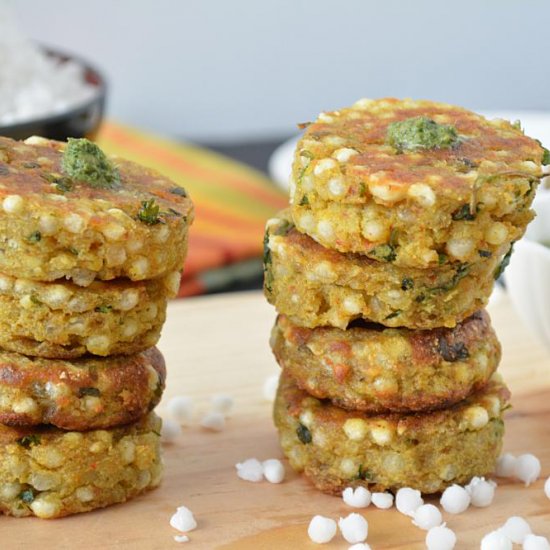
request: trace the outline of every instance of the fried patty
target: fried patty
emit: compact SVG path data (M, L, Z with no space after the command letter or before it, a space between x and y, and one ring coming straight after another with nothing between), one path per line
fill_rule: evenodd
M120 174L120 183L110 188L96 187L69 178L61 171L64 143L32 137L24 143L0 137L0 272L12 276L44 281L66 278L81 286L87 286L95 279L109 280L119 277L140 280L150 279L181 269L187 248L188 229L193 220L193 205L183 189L155 171L118 158L111 159Z
M310 329L297 326L283 315L279 316L272 331L271 346L278 363L296 382L299 387L318 399L329 398L335 405L352 410L360 410L372 413L424 411L448 407L464 399L485 386L498 366L501 354L501 348L487 313L481 310L452 329L439 328L426 331L384 327L363 322L353 323L347 330L325 327Z
M416 329L430 329L440 327L452 327L485 306L492 291L495 277L506 248L487 258L480 258L474 263L448 264L432 269L403 268L388 262L379 262L358 254L345 254L325 248L295 228L287 210L267 222L264 252L264 291L269 302L298 325L306 327L329 326L345 329L352 320L361 318L392 327L406 327Z
M498 255L501 248L520 238L533 215L530 205L542 174L543 149L539 142L524 135L520 127L503 120L491 120L459 107L427 101L390 99L362 100L351 107L321 114L317 120L308 126L296 149L291 182L292 214L297 227L328 248L367 255L377 260L404 267L435 268L442 263L474 263L483 254ZM391 124L420 116L441 125L452 125L458 133L458 140L451 147L403 150L388 141L388 128Z
M0 274L0 346L7 350L34 356L54 358L76 358L88 353L97 355L128 354L139 352L155 345L166 317L167 299L175 295L179 285L180 273L176 271L164 277L151 280L133 282L123 278L107 282L95 281L85 288L69 283L45 283L12 277Z
M377 491L394 490L404 487L413 487L425 493L435 493L454 483L463 484L474 476L483 476L493 471L501 446L504 429L502 415L509 398L509 391L496 377L484 390L449 408L432 412L412 414L390 414L370 416L358 411L349 411L337 407L327 400L321 401L300 390L288 374L283 372L274 408L274 419L279 432L282 448L294 469L303 473L319 489L327 493L340 494L345 487L364 486Z
M50 427L12 428L0 425L0 512L19 517L33 515L43 518L54 518L87 511L126 501L159 484L162 472L159 440L161 421L152 412L136 423L109 430L97 430L85 432L67 432Z
M155 347L134 355L97 358L90 356L72 361L53 359L31 358L15 353L0 351L0 424L27 426L42 424L50 424L66 430L86 430L112 427L133 422L153 409L160 400L165 385L166 371L163 356Z

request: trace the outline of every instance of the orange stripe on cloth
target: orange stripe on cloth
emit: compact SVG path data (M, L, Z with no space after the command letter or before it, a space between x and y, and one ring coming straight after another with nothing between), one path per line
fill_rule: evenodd
M264 175L246 166L218 154L196 146L157 137L122 125L106 122L101 128L97 143L108 153L132 160L159 171L187 189L195 205L195 221L190 230L189 250L182 280L180 295L198 294L208 290L204 280L212 281L212 277L203 278L204 274L214 270L219 274L219 268L261 257L264 226L267 219L286 205L287 199ZM241 272L233 270L231 276ZM220 281L218 274L214 280Z
M191 234L190 239L189 253L185 263L184 272L184 277L195 275L196 273L238 261L258 256L256 243L234 243L232 248L224 248L217 246L219 241L214 237L209 237L202 235L195 235Z
M165 163L169 166L175 168L192 177L200 179L219 181L220 185L224 184L240 191L244 194L269 204L278 199L277 194L262 188L253 182L249 182L240 177L236 177L229 172L214 169L215 164L210 168L204 168L188 161L185 157L173 153L152 140L145 142L133 132L123 131L120 126L108 125L105 129L105 135L110 139L117 142L123 146L129 147L141 155L146 156L157 162Z

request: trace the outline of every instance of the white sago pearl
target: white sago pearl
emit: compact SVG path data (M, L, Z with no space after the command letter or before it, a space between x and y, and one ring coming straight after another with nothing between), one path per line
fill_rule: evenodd
M342 496L344 503L351 507L358 508L364 508L368 507L371 501L371 494L369 490L363 487L358 487L354 490L353 488L349 487L343 490Z
M375 492L377 493L372 493L371 497L371 501L373 505L380 509L388 509L392 507L394 498L391 493L383 492Z
M335 536L337 529L337 524L333 519L317 515L311 519L308 528L308 536L314 543L322 544L330 542Z
M453 514L459 514L465 511L470 506L471 498L466 489L458 485L455 484L447 488L446 488L441 497L440 502L441 505L446 512Z
M57 500L49 500L46 496L38 495L35 499L30 505L31 510L33 511L35 515L41 518L50 518L54 517L58 514L59 510L59 504Z
M440 510L435 506L431 504L424 504L416 509L413 516L413 524L420 528L420 529L429 530L442 524L442 516Z
M314 175L319 176L326 171L331 170L337 167L337 163L334 159L326 158L324 159L320 159L316 164L314 168Z
M208 430L217 432L222 431L225 427L225 417L222 413L218 412L210 412L203 417L200 422L200 426Z
M484 536L481 542L480 546L481 550L512 550L513 548L511 540L503 533L499 530L491 532Z
M411 185L408 191L408 195L413 198L423 206L428 207L435 205L436 198L435 194L431 188L427 184L417 183L412 185Z
M276 484L280 483L284 480L285 474L285 470L284 466L280 460L276 459L269 459L262 462L263 474L265 478L268 482Z
M5 212L10 213L18 213L22 211L24 203L23 199L18 195L7 195L3 201L2 206Z
M448 253L452 256L461 260L465 260L472 251L474 247L474 241L470 239L464 238L450 238L447 243L446 248Z
M191 420L193 411L193 401L191 397L187 396L174 396L167 401L166 410L171 419L181 424L189 424Z
M172 516L170 520L170 525L174 528L180 531L185 532L191 531L197 527L197 523L195 519L191 510L184 506L180 506Z
M331 195L335 196L339 196L344 193L345 189L343 181L344 181L342 177L336 177L330 179L328 183L328 188Z
M341 148L337 150L331 155L336 159L336 160L343 163L347 162L350 158L358 153L359 152L355 150L350 148Z
M176 440L180 436L182 432L181 427L177 422L169 418L164 418L162 422L161 437L163 442L170 443Z
M262 464L260 461L255 458L250 458L241 463L237 463L235 467L237 471L237 476L242 479L246 481L255 482L260 482L263 478L264 472Z
M264 382L262 390L262 395L264 399L269 402L273 402L275 399L278 387L280 374L275 374L268 377Z
M485 480L485 478L474 477L471 481L465 488L470 495L472 505L478 507L487 507L493 502L496 488L496 483L490 480Z
M364 517L356 513L352 513L344 518L340 518L338 525L345 540L351 544L362 542L366 540L368 535L368 522Z
M226 413L230 412L234 405L234 401L232 397L228 395L222 394L218 394L212 396L210 401L213 412Z
M531 527L523 517L513 516L507 519L507 520L500 530L500 531L514 543L517 544L522 544L527 535L532 533Z
M353 545L348 548L348 550L371 550L371 548L369 544L362 542L364 543L358 543Z
M550 476L546 481L544 487L544 491L547 498L550 499Z
M524 454L517 457L514 469L514 477L524 482L526 487L538 479L541 472L541 464L539 459L532 454Z
M402 488L397 491L395 499L396 508L403 514L408 515L412 517L416 509L424 503L420 491L409 488Z
M505 453L498 458L496 469L496 475L499 477L513 477L516 463L517 460L515 456L510 453Z
M542 536L537 536L532 534L526 535L523 545L523 550L550 550L550 544L547 538Z
M174 537L174 541L180 543L182 543L189 542L190 538L186 535L175 535Z
M320 220L317 225L317 233L323 238L328 240L332 240L334 233L332 223L326 220Z
M433 527L428 532L426 536L426 544L427 550L453 550L456 544L456 535L452 530L443 525L441 526Z

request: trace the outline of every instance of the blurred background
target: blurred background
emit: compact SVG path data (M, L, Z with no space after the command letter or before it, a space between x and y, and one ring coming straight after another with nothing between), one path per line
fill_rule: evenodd
M407 96L455 103L491 115L520 118L526 131L550 146L550 72L548 68L550 4L547 0L463 0L459 2L380 0L284 0L259 2L254 0L96 0L84 3L73 0L0 0L0 99L5 103L14 92L8 83L20 75L18 64L29 67L28 58L18 57L23 36L40 45L73 55L96 68L99 76L87 72L87 77L105 95L75 114L69 126L22 128L24 133L48 133L54 137L79 133L95 137L105 150L156 168L188 188L197 206L197 220L193 228L190 255L182 285L182 296L261 286L261 244L265 220L286 203L286 179L297 123L313 119L320 111L336 109L362 97ZM43 96L44 83L38 80L24 98ZM7 30L18 24L17 41ZM101 86L101 76L108 82L105 91Z
M446 101L477 110L550 110L550 72L548 68L550 4L547 0L463 0L459 2L383 0L231 0L96 0L84 3L73 0L18 0L12 3L21 27L31 38L81 55L101 68L109 80L108 114L118 120L174 136L213 143L287 136L296 131L295 123L315 117L318 112L346 105L361 97L406 96Z

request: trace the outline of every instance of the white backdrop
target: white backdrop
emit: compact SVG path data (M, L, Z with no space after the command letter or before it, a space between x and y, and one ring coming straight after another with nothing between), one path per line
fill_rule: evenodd
M294 131L296 122L311 119L318 111L342 106L364 96L377 97L388 95L421 97L453 102L477 109L550 109L550 2L546 0L335 0L86 0L16 0L13 4L23 29L35 39L82 54L103 69L110 81L109 113L120 120L170 134L211 141L254 136L284 135Z

